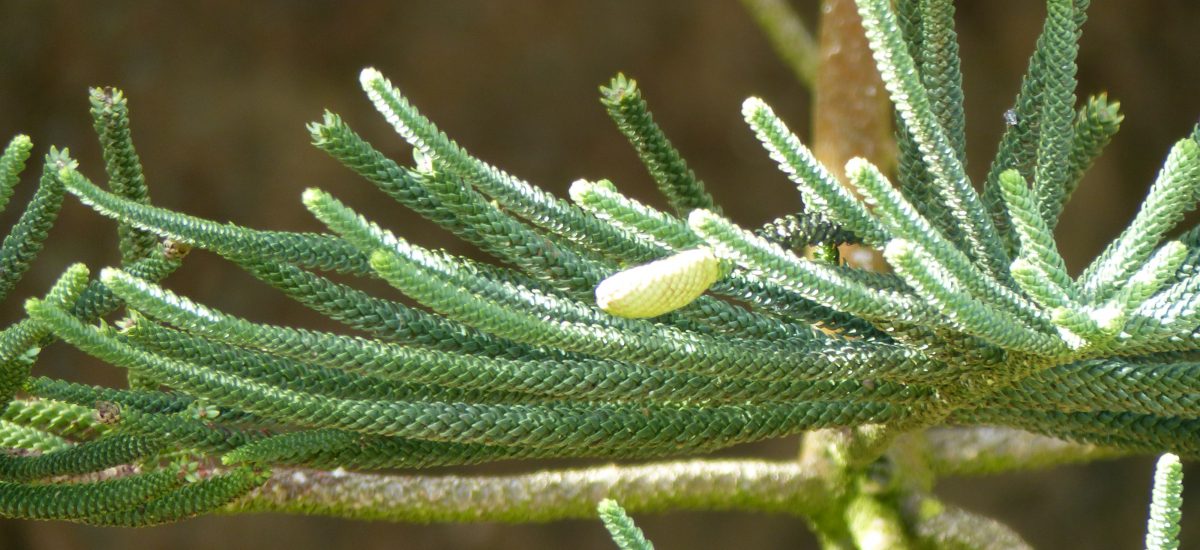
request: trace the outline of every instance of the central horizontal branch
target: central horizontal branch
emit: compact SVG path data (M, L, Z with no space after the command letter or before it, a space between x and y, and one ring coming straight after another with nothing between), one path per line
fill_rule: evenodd
M270 512L297 513L361 519L413 522L470 522L483 521L524 522L596 517L595 504L605 498L617 499L630 513L686 509L701 510L743 510L804 515L820 509L827 494L826 482L796 463L753 460L692 460L641 465L613 465L506 476L439 476L383 475L276 468L267 484L228 506L223 513Z

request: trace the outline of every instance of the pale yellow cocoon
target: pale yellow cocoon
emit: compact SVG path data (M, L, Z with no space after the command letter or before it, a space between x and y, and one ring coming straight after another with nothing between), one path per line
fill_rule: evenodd
M606 312L616 316L628 318L649 318L665 314L685 306L695 300L720 278L720 262L708 248L698 248L685 251L663 259L619 272L607 278L597 286L595 292L597 305Z

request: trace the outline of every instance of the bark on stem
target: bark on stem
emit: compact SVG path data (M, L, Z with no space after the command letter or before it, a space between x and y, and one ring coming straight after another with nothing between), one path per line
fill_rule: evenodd
M821 23L819 37L819 59L813 103L813 151L816 159L841 177L846 162L855 157L865 158L886 172L893 166L895 157L891 109L862 27L855 0L823 0L821 10ZM860 267L881 270L885 265L879 253L857 246L842 246L841 255L847 262Z
M595 504L605 498L615 499L630 513L685 509L710 510L745 510L802 515L822 507L827 482L805 471L795 462L773 462L753 460L692 460L642 465L614 465L507 476L434 476L382 475L278 468L264 486L226 508L224 513L269 512L298 513L360 519L414 522L474 522L478 521L533 522L595 517Z

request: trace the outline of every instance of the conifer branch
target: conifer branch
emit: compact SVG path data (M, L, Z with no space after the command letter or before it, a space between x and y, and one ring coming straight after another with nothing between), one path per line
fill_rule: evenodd
M410 521L533 521L592 516L600 498L615 498L636 512L673 508L743 508L806 515L828 545L1023 544L1012 532L929 498L934 476L982 474L1148 452L1200 457L1200 229L1163 241L1200 197L1200 127L1175 145L1136 219L1077 280L1069 276L1052 232L1065 202L1122 120L1116 104L1099 95L1075 110L1074 58L1087 0L1054 0L981 198L966 176L962 82L951 1L860 0L857 9L898 116L899 186L865 159L846 162L847 189L759 98L745 101L742 116L806 202L806 209L750 231L725 217L653 120L634 82L619 75L602 90L602 101L669 199L674 215L632 200L606 180L574 182L569 203L469 154L428 120L378 71L364 69L360 81L374 105L415 150L411 167L389 160L331 112L309 128L314 144L394 199L505 264L495 265L417 246L313 188L302 201L331 234L249 229L151 206L120 92L94 89L92 109L112 192L93 186L63 152L51 147L38 190L0 250L0 298L12 288L41 246L66 191L117 223L123 262L91 281L83 265L70 267L43 298L26 301L26 318L0 330L0 447L0 515L128 526L153 525L211 512L277 511ZM361 333L350 335L253 322L205 306L158 285L192 245L212 250L298 302ZM314 469L425 468L544 458L650 459L708 452L741 443L808 432L803 457L792 463L693 461L489 477L377 476ZM103 388L30 374L41 348L58 339L132 374L131 389ZM0 156L0 207L5 206L32 147L18 135ZM878 273L841 264L831 248L845 242L881 250L896 272ZM319 270L382 279L418 305L370 294ZM614 503L602 510L623 533L634 529ZM112 327L103 317L123 305L129 311ZM804 258L808 245L823 246L827 254ZM1171 540L1169 516L1155 527Z
M1037 210L1034 194L1037 190L1031 191L1023 177L1015 170L1008 170L1000 175L999 184L1019 239L1020 247L1017 260L1026 264L1044 278L1045 283L1052 285L1051 295L1064 297L1068 305L1078 298L1078 293L1072 280L1067 273L1065 263L1055 246L1053 235L1044 218ZM1056 300L1042 301L1043 306L1052 307L1060 307L1064 304ZM1030 287L1023 288L1033 296L1045 296L1046 292L1032 292Z
M113 513L132 507L156 495L162 494L179 484L179 476L169 469L101 482L76 484L30 485L0 481L0 516L34 519L85 520L90 517Z
M61 437L51 433L3 420L0 420L0 448L4 448L37 453L43 453L60 450L69 447L72 443Z
M1146 541L1147 549L1176 550L1179 546L1179 537L1182 498L1182 467L1177 456L1165 453L1159 460L1156 466Z
M1124 115L1119 112L1120 103L1114 101L1110 103L1104 93L1089 98L1079 109L1075 120L1069 157L1070 169L1063 186L1057 188L1048 186L1044 188L1044 192L1039 198L1039 207L1048 226L1052 228L1056 225L1064 206L1077 188L1084 174L1118 130Z
M1087 268L1079 278L1081 289L1086 295L1101 298L1125 282L1134 271L1145 262L1164 235L1180 221L1185 213L1195 208L1200 192L1200 144L1191 139L1183 139L1176 143L1140 210L1128 227Z
M619 74L605 87L601 87L602 103L618 128L634 147L661 191L666 197L677 214L685 215L692 210L699 208L719 211L711 195L705 190L703 182L697 179L680 155L653 120L635 81Z
M690 226L711 245L719 256L737 264L750 266L764 274L767 279L832 308L868 319L902 319L920 321L932 319L934 313L909 294L886 289L869 288L840 274L831 266L802 259L743 230L714 214L697 210L689 218Z
M919 67L924 86L929 92L933 109L960 163L966 165L965 144L965 118L963 110L962 78L956 33L954 29L954 6L951 0L919 0L919 18L921 22L920 54L912 54Z
M33 145L29 137L24 135L17 135L8 143L0 157L0 213L4 210L10 200L15 186L19 181L20 174L24 169Z
M1062 189L1069 185L1067 179L1070 175L1071 166L1069 162L1074 131L1072 117L1074 113L1077 40L1074 4L1073 0L1050 0L1047 4L1048 12L1044 32L1046 57L1039 128L1036 169L1033 181L1033 191L1043 223L1051 227L1055 198L1065 193ZM1001 173L1002 191L1004 177Z
M609 531L614 541L621 550L653 550L653 545L645 538L644 534L616 501L609 499L604 499L597 506L597 511L605 526Z
M133 202L102 190L75 170L65 170L60 175L68 191L100 213L130 225L188 245L208 250L229 258L253 260L270 259L322 270L363 274L371 273L363 255L347 243L326 235L277 231L261 231L228 224L223 224L156 207Z
M64 193L58 170L74 165L66 150L60 152L52 148L45 158L45 166L39 182L39 187L11 231L0 244L0 300L4 299L20 279L40 251L61 206ZM24 148L18 141L11 163L16 167L16 159Z
M263 484L268 478L270 472L248 467L241 467L225 472L219 472L182 486L170 492L136 506L106 514L87 517L84 522L95 525L131 527L142 527L180 521L203 514L215 512Z
M946 271L946 284L956 285L968 291L975 297L995 304L1009 314L1018 316L1026 322L1036 326L1045 324L1045 315L1025 299L1005 286L998 280L983 272L965 255L948 242L895 190L878 169L861 159L853 159L848 163L846 173L852 183L876 208L874 213L894 236L911 240L934 258L938 266Z
M107 432L110 428L96 420L93 408L46 399L19 399L11 401L0 417L6 421L56 435L60 437L74 439L88 439Z
M110 188L118 195L138 203L149 204L148 188L143 173L140 159L134 148L130 134L127 102L122 91L114 88L91 88L89 96L94 127L99 139ZM123 263L128 263L150 255L158 245L158 238L151 232L122 224L117 228Z
M796 183L808 207L822 212L832 220L860 237L867 244L880 248L891 236L862 206L811 153L763 101L751 97L743 103L743 116L783 171Z
M999 174L1008 169L1017 169L1025 178L1033 178L1040 132L1043 102L1042 98L1046 91L1046 74L1051 57L1062 53L1052 51L1054 39L1062 39L1062 34L1056 34L1053 30L1060 21L1047 19L1032 55L1012 109L1006 115L1008 124L1002 137L999 149L990 167L984 185L983 197L1000 233L1005 237L1009 249L1015 249L1015 236L1010 232L1008 215L1001 203L998 182ZM1086 18L1086 10L1091 0L1079 0L1074 3L1073 24L1076 41ZM1043 197L1050 197L1058 189L1065 190L1074 184L1067 183L1067 187L1048 186ZM1053 228L1052 220L1047 219L1047 224ZM1049 206L1050 201L1040 203Z
M633 238L653 239L653 245L661 249L676 250L697 246L701 242L689 230L685 221L652 208L620 194L612 184L606 180L594 183L583 180L578 180L572 184L569 193L574 202L598 217L621 228Z
M933 189L943 199L961 228L969 248L966 252L994 275L1002 273L1007 266L1007 257L991 219L986 213L947 137L933 112L928 93L917 79L917 72L912 58L903 42L895 15L889 3L882 0L863 0L859 5L859 12L883 79L899 114L911 132L922 154L928 161L927 168L938 183Z

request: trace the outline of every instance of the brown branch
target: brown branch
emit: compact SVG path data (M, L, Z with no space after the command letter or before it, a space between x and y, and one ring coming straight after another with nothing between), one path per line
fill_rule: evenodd
M797 463L750 460L694 460L640 465L614 465L507 476L475 476L383 475L278 468L266 484L225 509L224 513L279 512L378 520L417 522L464 522L483 521L532 522L595 517L595 505L602 499L611 497L631 512L642 512L687 509L710 510L746 510L803 515L819 509L826 494L825 481L804 471Z
M823 0L819 40L819 63L813 101L813 151L816 159L836 174L841 175L847 161L856 157L864 158L887 172L895 162L895 147L893 137L891 108L862 27L854 0ZM877 270L886 269L881 255L872 250L857 246L842 246L841 255L850 265Z

